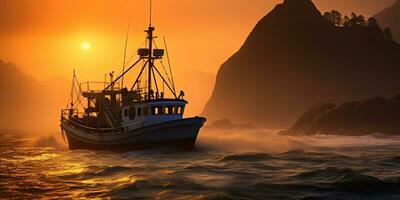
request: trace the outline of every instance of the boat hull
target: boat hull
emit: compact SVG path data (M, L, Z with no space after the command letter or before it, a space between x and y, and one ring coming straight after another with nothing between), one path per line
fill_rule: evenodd
M167 122L149 126L132 130L129 130L117 133L98 133L88 132L74 126L65 122L61 122L61 127L66 136L68 143L70 149L81 149L100 150L123 151L142 150L152 148L166 147L184 150L191 150L194 146L200 129L207 119L200 117L195 117Z

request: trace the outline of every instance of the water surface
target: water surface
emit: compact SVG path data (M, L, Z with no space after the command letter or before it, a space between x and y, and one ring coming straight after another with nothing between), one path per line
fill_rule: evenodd
M295 138L274 135L267 137L268 132L246 133L239 131L229 134L214 132L200 137L196 149L191 152L180 152L168 149L119 153L111 152L97 152L85 150L73 151L54 145L45 145L39 140L9 133L3 131L0 135L0 198L36 198L43 197L50 198L73 199L79 198L98 199L213 199L386 199L400 199L400 138L348 137L327 136Z

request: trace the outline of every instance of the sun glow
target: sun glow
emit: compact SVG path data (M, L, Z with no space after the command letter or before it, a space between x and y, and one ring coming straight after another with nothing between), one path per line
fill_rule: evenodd
M81 49L86 51L90 49L91 48L91 44L87 41L85 41L81 43Z

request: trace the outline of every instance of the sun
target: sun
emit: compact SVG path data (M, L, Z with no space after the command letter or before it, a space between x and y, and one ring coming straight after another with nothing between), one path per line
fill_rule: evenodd
M83 41L81 44L81 49L85 51L89 50L91 48L91 44L87 41Z

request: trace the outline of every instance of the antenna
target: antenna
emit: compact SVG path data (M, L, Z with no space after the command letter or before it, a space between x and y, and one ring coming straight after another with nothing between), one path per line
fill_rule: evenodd
M75 82L75 75L76 77L75 73L75 69L73 69L72 85L71 87L70 96L70 102L69 102L72 110L74 106L74 98L73 100L74 95L73 92L74 94ZM68 109L68 104L67 107Z
M150 7L149 20L149 25L151 28L152 22L152 0L150 0L149 3L150 3Z
M127 49L128 43L129 33L131 21L131 17L129 17L128 29L127 31L125 45L124 53L123 62L123 66L122 73L126 72L125 71L126 59ZM121 80L121 88L125 87L124 86L124 75Z
M175 87L174 80L172 72L170 59L168 49L166 40L165 36L163 36L164 44L166 51L167 59L170 73L172 81L172 86L175 93L176 93Z

